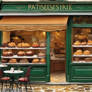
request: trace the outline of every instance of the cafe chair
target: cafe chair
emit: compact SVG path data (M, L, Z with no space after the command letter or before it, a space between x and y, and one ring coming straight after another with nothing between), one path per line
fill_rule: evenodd
M31 89L30 80L30 75L31 67L28 67L27 70L26 75L25 73L24 77L20 77L18 80L18 84L20 85L24 84L26 91L27 92L27 86L29 83ZM22 87L21 86L21 88L22 88Z
M2 84L1 88L1 92L2 92L4 82L6 86L7 89L7 86L10 81L10 77L6 76L3 76L3 72L4 71L0 70L0 83Z

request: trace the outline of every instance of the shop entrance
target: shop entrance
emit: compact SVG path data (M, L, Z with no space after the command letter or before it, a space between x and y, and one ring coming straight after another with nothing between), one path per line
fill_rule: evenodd
M51 82L57 82L55 83L64 82L66 81L65 69L66 63L66 30L63 30L59 32L52 32L51 35L51 50L50 54L51 58L50 63L51 61L51 68L50 73L51 71L51 77L50 78Z

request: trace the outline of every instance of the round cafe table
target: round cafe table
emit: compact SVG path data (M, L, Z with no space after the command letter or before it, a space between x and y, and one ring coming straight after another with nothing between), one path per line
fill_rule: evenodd
M14 81L15 77L14 79L15 75L17 75L21 74L25 71L19 70L5 70L4 73L10 75L11 77L11 81L10 86L13 91L13 86L15 79Z

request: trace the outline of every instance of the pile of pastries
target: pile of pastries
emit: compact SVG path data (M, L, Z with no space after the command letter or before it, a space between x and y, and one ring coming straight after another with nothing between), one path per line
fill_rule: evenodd
M76 57L78 58L74 58L74 61L80 62L78 61L83 62L92 62L92 58L80 58Z
M12 47L24 48L35 47L33 48L42 47L46 47L46 44L43 42L39 43L37 42L33 42L32 44L25 42L21 42L16 44L15 42L7 42L9 43L4 43L3 42L2 47L7 47L14 48Z
M84 41L78 41L80 40L76 41L75 40L74 45L92 45L92 40Z
M29 63L30 61L30 60L29 60L25 58L26 59L22 59L18 60L16 59L12 59L6 60L8 59L2 59L1 62L4 63ZM41 58L43 59L35 59L31 60L31 62L34 63L46 63L46 62L45 58Z
M77 49L75 53L74 51L74 55L90 55L91 53L92 52L88 50L84 50L84 51L80 49L78 49L78 51Z

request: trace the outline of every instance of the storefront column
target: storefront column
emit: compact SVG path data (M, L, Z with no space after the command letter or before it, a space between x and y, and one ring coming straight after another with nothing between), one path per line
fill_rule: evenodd
M47 55L46 59L47 63L46 62L47 66L47 80L49 83L50 79L50 32L46 32L47 36L47 41L46 39L47 43L47 46L46 57Z

